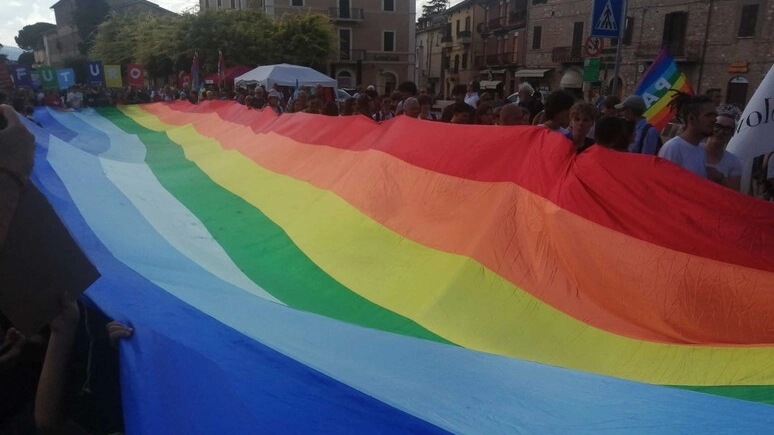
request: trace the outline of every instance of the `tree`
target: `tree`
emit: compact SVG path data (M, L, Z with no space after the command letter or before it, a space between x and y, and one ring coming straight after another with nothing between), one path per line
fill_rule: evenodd
M81 41L78 45L79 50L82 54L86 54L92 46L96 31L98 27L108 16L110 12L110 8L105 0L75 0L75 8L73 14L73 21L77 29Z
M15 37L15 41L18 47L24 50L32 51L36 50L40 50L44 48L44 41L43 34L57 27L52 23L39 22L34 24L25 26L18 32L18 36Z
M32 65L36 63L34 53L29 51L26 51L21 54L17 60L17 63L24 65Z
M430 17L430 16L444 12L448 8L449 2L448 0L429 0L428 3L423 5L422 8L423 11L422 16L424 18Z
M334 50L337 37L334 27L330 23L327 17L317 14L305 14L301 15L291 14L285 14L276 24L276 29L274 33L274 47L282 47L276 61L308 66L322 72L326 71L328 56Z

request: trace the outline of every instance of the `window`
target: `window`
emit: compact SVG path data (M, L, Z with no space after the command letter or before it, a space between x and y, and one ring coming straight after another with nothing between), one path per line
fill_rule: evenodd
M291 6L294 6L299 7L303 6L303 0L291 0Z
M577 58L581 57L582 48L583 42L584 22L574 22L573 32L572 43L571 47L572 57Z
M385 11L389 11L391 12L395 10L395 7L394 0L383 0L383 10Z
M633 37L634 17L626 17L625 22L623 44L624 46L628 46L632 44L631 43ZM616 47L618 43L618 38L610 38L610 47Z
M541 47L542 31L542 26L534 26L533 30L533 34L532 49L540 49Z
M383 31L383 51L387 52L391 52L395 51L395 31Z
M455 54L453 71L456 72L459 70L460 64L460 56Z
M457 21L456 19L456 32L458 35L461 29L460 22L459 18Z
M210 3L209 5L209 0L205 0L205 9L209 9Z
M741 16L738 32L738 37L751 37L755 36L757 20L759 9L759 4L747 4L742 7Z
M230 0L230 5L231 9L236 9L236 0Z
M222 0L217 0L217 8L220 9L222 8Z
M665 21L662 39L662 46L668 47L672 54L678 56L682 56L684 53L685 31L687 23L687 12L674 12L665 15Z
M547 2L547 0L532 0L532 4L535 5L542 4L546 4Z
M352 60L351 45L351 29L339 29L339 49L340 53L339 58L341 60Z
M465 31L470 31L471 22L471 18L469 15L465 20Z
M468 68L468 55L466 52L462 57L462 68L463 70Z

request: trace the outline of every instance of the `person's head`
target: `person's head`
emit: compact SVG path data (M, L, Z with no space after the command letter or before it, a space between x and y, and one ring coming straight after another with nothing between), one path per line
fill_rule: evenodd
M418 90L417 86L414 82L410 81L404 81L399 85L397 89L401 94L403 99L417 95Z
M383 113L388 113L392 111L393 104L392 101L391 97L389 95L385 95L381 97L380 108Z
M608 148L619 151L626 152L630 143L630 140L634 130L633 126L633 122L616 116L605 116L596 121L595 128L594 142L599 145ZM632 128L628 128L627 124L631 124Z
M450 122L456 124L471 124L471 122L475 113L475 109L474 109L463 101L453 103L452 110L452 118Z
M392 103L392 109L394 112L397 108L399 104L404 98L402 94L398 91L393 91L390 95L390 96Z
M529 111L521 107L514 103L509 103L502 106L500 113L499 120L499 125L529 125Z
M303 101L299 99L295 99L293 103L292 110L295 113L304 111L305 107L304 101Z
M677 118L681 121L685 128L685 132L690 135L707 137L713 134L715 121L717 116L716 111L716 107L710 98L705 95L696 96L681 92L676 90L669 103L669 107L677 112Z
M479 103L476 109L475 120L475 124L486 125L494 125L493 108L489 103Z
M296 99L302 101L302 102L305 107L308 100L308 95L306 91L302 90L300 90Z
M207 90L205 95L207 100L213 100L215 99L215 95L213 91L211 90Z
M247 95L244 100L244 102L248 109L251 109L252 107L254 97L251 95Z
M427 94L421 94L417 99L419 103L420 107L420 113L425 116L429 114L432 108L433 101L431 96Z
M473 82L472 80L468 86L467 91L471 93L478 93L480 90L480 84L479 82L474 80Z
M331 116L339 116L339 109L337 104L333 101L329 101L324 104L324 105L322 109L322 115Z
M361 93L357 99L356 108L357 112L366 116L371 117L373 114L373 104L371 98L365 93Z
M619 112L616 106L621 103L620 97L615 96L606 96L602 104L601 112L601 116L605 117L606 116L618 116Z
M307 109L306 107L306 112L310 113L319 114L321 109L321 101L319 98L313 97L309 99Z
M519 98L519 102L523 102L526 103L532 100L535 90L532 85L527 82L524 82L519 85L518 92Z
M569 125L569 113L570 109L574 104L576 100L573 94L565 90L557 90L550 93L547 98L544 107L546 121L552 121L565 128Z
M265 91L262 87L258 86L255 90L254 93L255 97L259 98L263 98L265 95Z
M708 146L711 146L725 149L728 143L735 131L736 123L734 117L730 114L722 113L717 115L712 136L708 140Z
M275 90L273 90L268 93L267 98L267 102L269 106L274 107L278 106L279 104L279 93Z
M705 95L710 98L710 99L713 103L715 106L719 106L721 104L722 98L722 93L721 89L717 88L711 88L706 91Z
M352 97L345 99L344 104L341 113L342 116L349 116L354 114L356 110L357 100L356 98Z
M492 95L488 92L482 92L480 96L480 102L489 103L491 103L492 99Z
M570 124L574 138L585 138L585 137L594 125L594 123L597 118L597 112L596 108L592 103L582 102L577 102L570 108Z
M453 87L451 92L453 100L458 101L464 101L465 96L467 92L467 88L466 86L462 84L458 84Z
M418 100L413 97L409 97L404 101L403 106L403 114L408 117L415 118L419 117L420 111L420 105Z
M630 95L624 99L621 103L616 105L615 108L619 110L620 115L625 118L634 121L642 117L647 109L643 98L637 95Z

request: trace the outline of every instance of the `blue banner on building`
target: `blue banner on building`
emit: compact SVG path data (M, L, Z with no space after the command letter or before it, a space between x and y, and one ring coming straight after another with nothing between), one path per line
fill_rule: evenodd
M104 69L101 61L87 61L87 67L88 75L87 82L90 84L105 84Z
M28 87L32 87L33 83L32 82L31 70L28 66L22 65L16 65L10 67L14 84L18 88Z
M65 69L57 69L57 81L60 89L65 89L69 88L75 84L75 71L71 68L67 68Z

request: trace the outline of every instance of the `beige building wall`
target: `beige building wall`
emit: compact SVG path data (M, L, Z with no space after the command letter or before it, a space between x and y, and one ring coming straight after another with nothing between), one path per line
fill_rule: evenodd
M443 49L441 46L441 39L445 31L447 21L445 15L441 14L428 18L419 18L417 25L417 59L418 77L417 84L420 89L424 89L432 95L436 95L442 92L442 84L441 80L443 56Z
M484 22L486 15L484 7L476 0L466 0L446 10L447 24L444 42L446 67L444 71L444 95L450 95L452 88L457 84L467 84L474 80L479 80L479 67L476 62L477 56L483 55L483 40L476 30L480 24Z
M249 2L244 0L200 0L200 8L232 9L232 2L234 8L258 8L271 17L278 17L286 13L319 13L329 17L338 34L337 49L330 58L328 75L337 79L340 88L374 85L379 93L388 93L396 88L398 84L406 80L417 81L416 65L415 2L410 0L266 0Z

